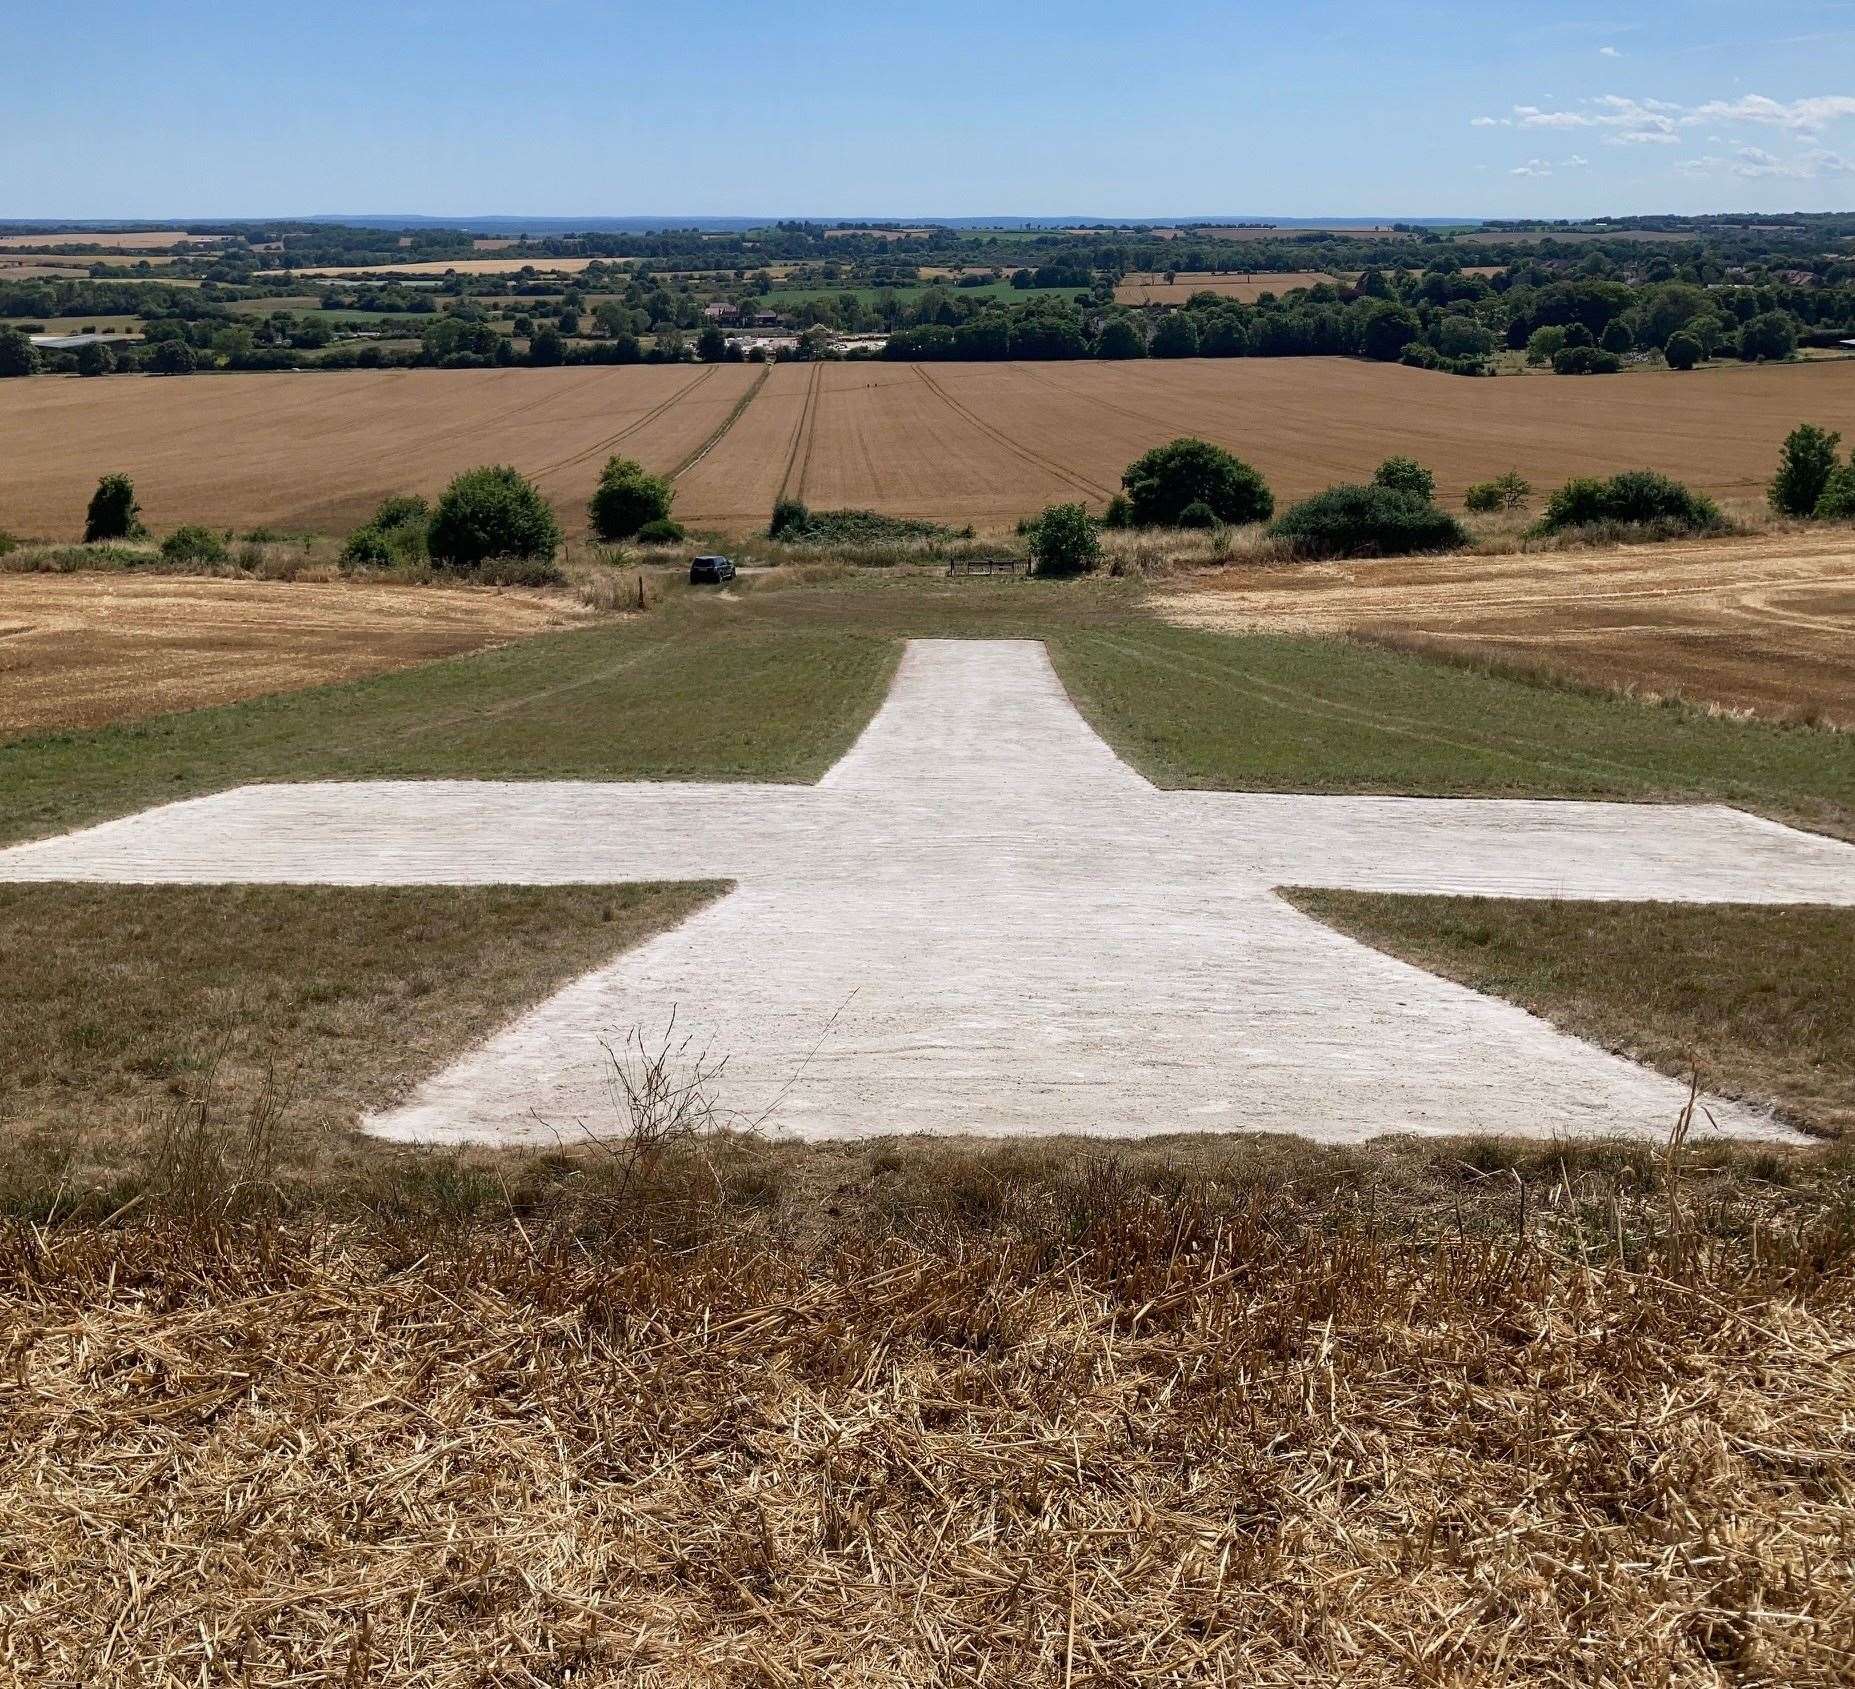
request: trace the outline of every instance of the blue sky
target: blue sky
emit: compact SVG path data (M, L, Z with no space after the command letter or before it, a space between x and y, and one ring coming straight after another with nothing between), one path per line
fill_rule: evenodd
M1286 0L1274 5L1107 1L778 5L718 0L647 6L576 0L328 0L289 9L201 0L99 0L37 45L0 104L0 217L133 217L337 213L1023 215L1574 215L1608 211L1828 208L1855 206L1855 0L1592 6Z

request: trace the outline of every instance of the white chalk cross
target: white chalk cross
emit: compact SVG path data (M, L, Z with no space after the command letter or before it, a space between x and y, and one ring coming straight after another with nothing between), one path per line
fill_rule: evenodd
M604 1043L676 1024L714 1059L726 1058L718 1105L777 1134L837 1138L892 1132L1139 1135L1184 1130L1275 1130L1346 1141L1393 1131L1664 1134L1685 1097L1678 1083L1556 1031L1538 1018L1365 947L1300 914L1274 893L1284 885L1553 898L1855 903L1855 848L1717 806L1335 797L1160 791L1121 762L1080 717L1035 641L913 641L887 699L850 753L814 787L763 784L404 781L248 786L0 853L0 879L129 883L550 884L724 878L737 888L677 927L576 980L365 1125L394 1140L530 1143L613 1129ZM1735 1136L1791 1136L1755 1109L1714 1102L1714 1119Z

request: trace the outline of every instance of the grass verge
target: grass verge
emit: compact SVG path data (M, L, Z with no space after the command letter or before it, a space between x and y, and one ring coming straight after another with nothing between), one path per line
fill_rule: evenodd
M63 1201L110 1205L144 1188L136 1171L177 1112L198 1106L235 1121L274 1115L280 1136L272 1176L289 1184L338 1183L368 1154L349 1131L362 1111L383 1105L561 984L683 918L720 889L697 883L543 888L404 888L0 886L0 1048L1 1206L36 1213Z
M1295 889L1283 894L1299 908L1345 932L1433 972L1519 1004L1565 1030L1682 1079L1698 1071L1707 1090L1776 1107L1783 1118L1832 1138L1855 1129L1855 908L1548 901Z

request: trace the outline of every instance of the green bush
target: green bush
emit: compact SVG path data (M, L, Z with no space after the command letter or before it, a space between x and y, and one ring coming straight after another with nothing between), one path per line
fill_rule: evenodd
M1259 472L1227 451L1202 440L1185 437L1148 451L1128 467L1122 478L1133 523L1139 526L1174 526L1189 504L1206 504L1221 522L1239 524L1268 520L1274 509L1273 496Z
M971 537L972 529L957 530L946 525L926 520L891 516L867 510L846 509L806 512L802 522L788 521L779 528L777 537L788 543L863 545L883 545L912 540L945 540Z
M1827 484L1837 465L1836 449L1841 435L1806 422L1793 429L1782 444L1780 464L1768 488L1768 501L1775 513L1806 518L1814 514Z
M648 523L668 519L675 494L669 480L651 474L635 460L612 457L608 461L587 509L595 534L603 541L616 541L634 536Z
M26 334L0 325L0 377L30 376L39 369L39 354Z
M132 480L126 475L112 474L102 477L87 509L84 543L140 537L144 531Z
M1385 460L1373 474L1373 485L1408 494L1425 502L1432 502L1435 494L1435 480L1433 474L1410 457L1394 456Z
M1547 533L1600 524L1647 528L1666 533L1715 531L1725 525L1714 501L1655 471L1626 471L1607 480L1577 477L1553 493L1538 528Z
M1522 509L1532 494L1532 487L1515 469L1492 480L1471 485L1466 491L1464 501L1466 508L1475 514Z
M1215 528L1218 524L1217 515L1210 505L1202 501L1195 501L1181 510L1176 524L1180 529L1195 530L1207 530Z
M341 556L344 564L355 567L383 567L421 564L428 556L427 539L432 515L430 507L422 497L411 495L391 495L382 502L369 522L349 536Z
M184 525L172 532L160 543L161 558L167 563L220 564L228 561L229 553L221 537L208 528L198 525Z
M780 499L775 504L768 530L768 538L777 539L790 533L795 535L804 531L810 524L811 514L807 506L796 499Z
M428 545L433 563L452 569L471 569L489 560L550 561L562 538L557 519L536 488L510 466L489 466L461 473L448 487L438 503L429 528Z
M1813 513L1817 519L1846 521L1855 520L1855 461L1837 467L1828 478Z
M1048 506L1029 529L1030 555L1033 572L1040 576L1068 576L1090 571L1098 564L1100 552L1098 525L1080 502Z
M637 531L634 537L639 542L645 544L680 544L685 538L685 531L679 523L667 517L660 517L645 523Z
M1691 334L1684 330L1671 335L1664 348L1664 357L1670 368L1680 371L1691 370L1705 357L1705 350L1699 341Z
M14 536L0 530L0 557L4 557L19 548L19 542Z
M101 341L92 340L78 350L76 365L78 374L85 377L103 376L113 372L116 366L115 356L110 347Z
M1131 501L1123 493L1117 493L1109 499L1102 521L1103 528L1120 530L1132 526L1132 510Z
M1393 556L1453 549L1468 544L1468 536L1454 517L1414 494L1375 483L1367 486L1341 485L1332 487L1292 507L1271 527L1271 535L1290 541L1298 555L1313 558Z
M1556 375L1582 375L1618 373L1622 367L1621 358L1613 353L1588 345L1568 345L1553 356L1552 367Z

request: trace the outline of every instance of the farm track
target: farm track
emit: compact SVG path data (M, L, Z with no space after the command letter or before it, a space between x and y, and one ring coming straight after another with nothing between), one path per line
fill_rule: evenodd
M668 472L668 479L675 480L694 467L715 448L736 424L765 386L774 366L769 363L763 365L757 378L719 426L694 450Z
M1005 432L985 420L963 403L954 399L929 373L925 365L911 366L923 382L953 412L1023 462L1044 470L1082 492L1104 500L1113 497L1113 491L1097 482L1074 473L1056 462L1033 451Z
M811 368L806 390L778 494L779 501L802 496L806 467L808 466L822 365L814 363Z
M620 430L565 458L531 472L538 479L576 466L595 457L642 430L667 413L715 375L721 365L708 365L688 384Z

